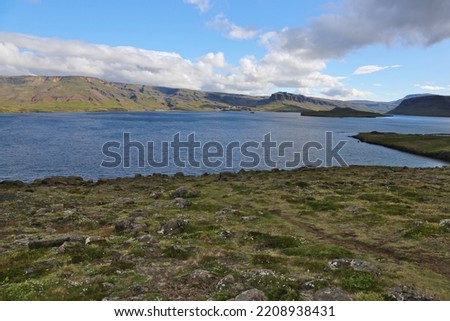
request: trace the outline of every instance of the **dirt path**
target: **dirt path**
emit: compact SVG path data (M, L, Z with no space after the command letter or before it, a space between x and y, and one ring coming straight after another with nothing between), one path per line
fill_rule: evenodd
M376 245L369 244L355 239L343 239L333 235L325 233L323 230L311 224L304 222L300 222L296 219L288 215L281 213L277 213L276 215L293 225L313 235L319 239L330 242L330 243L360 252L370 253L374 255L383 256L387 256L399 261L404 261L416 264L420 266L428 269L445 276L450 279L450 261L444 259L431 256L419 251L417 251L413 254L406 255L398 252L397 251Z

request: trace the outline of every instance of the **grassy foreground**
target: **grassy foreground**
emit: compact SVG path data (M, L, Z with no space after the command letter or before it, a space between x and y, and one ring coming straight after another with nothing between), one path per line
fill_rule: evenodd
M379 167L349 167L288 171L225 173L198 177L168 176L159 175L89 182L76 178L50 178L29 184L14 182L0 182L0 300L228 300L249 289L259 289L269 300L302 300L319 299L325 289L352 300L450 300L450 189L450 168L410 169Z
M369 133L360 133L352 137L354 137L364 142L383 146L415 154L442 160L450 162L450 135L427 134L429 135L413 134L383 133L377 132L371 132Z

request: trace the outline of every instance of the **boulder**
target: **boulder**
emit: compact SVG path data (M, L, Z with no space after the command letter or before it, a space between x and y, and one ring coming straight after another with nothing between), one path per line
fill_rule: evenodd
M233 287L235 285L236 281L232 274L228 274L230 275L227 275L221 279L219 281L216 286L216 289L219 290L229 289Z
M433 297L429 296L422 292L412 287L411 287L404 285L400 285L391 289L389 295L388 293L388 298L392 300L399 301L432 301Z
M209 285L214 277L212 273L208 271L200 269L196 269L190 274L190 278L192 282L192 283L200 285Z
M334 287L329 287L331 288L325 288L316 292L313 297L314 302L315 301L352 301L352 299L350 295L342 289Z
M440 226L449 227L450 227L450 219L444 219L440 221L439 224Z
M165 235L173 235L181 233L184 231L187 224L187 220L178 219L174 219L169 221L162 224L161 224L160 228L157 232L157 233Z
M180 208L184 208L188 207L192 205L192 202L189 200L182 198L175 198L173 202L174 204Z
M255 288L245 291L238 295L234 298L234 301L267 301L268 299L264 292Z
M30 249L48 248L55 247L59 247L65 243L66 242L84 242L85 238L81 236L77 235L65 235L59 237L47 239L34 240L30 240L28 243L29 250Z
M368 272L377 276L381 274L378 268L376 267L372 264L368 262L356 259L336 259L329 262L328 263L326 269L329 270L333 270L331 271L338 270L344 268L350 268L356 271Z
M180 187L170 192L170 197L174 199L179 198L187 197L188 193L188 189L183 186Z

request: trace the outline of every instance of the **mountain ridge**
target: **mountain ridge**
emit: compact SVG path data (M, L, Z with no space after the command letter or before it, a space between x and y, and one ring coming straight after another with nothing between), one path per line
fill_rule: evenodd
M276 92L269 96L253 96L249 95L214 92L208 92L196 90L106 81L98 78L81 76L0 76L0 112L47 112L58 111L62 112L79 111L106 111L201 110L205 111L224 110L286 111L300 112L311 111L317 112L324 111L330 111L336 108L348 108L363 112L386 113L399 105L402 100L392 102L346 101L312 97L284 92Z

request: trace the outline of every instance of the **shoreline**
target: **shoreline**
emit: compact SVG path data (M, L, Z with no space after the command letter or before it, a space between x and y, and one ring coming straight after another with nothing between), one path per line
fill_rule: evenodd
M408 153L443 161L450 164L450 134L405 134L391 133L371 132L369 133L359 133L350 137L365 143L381 146Z

